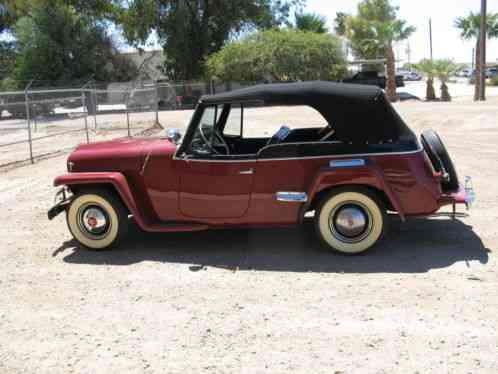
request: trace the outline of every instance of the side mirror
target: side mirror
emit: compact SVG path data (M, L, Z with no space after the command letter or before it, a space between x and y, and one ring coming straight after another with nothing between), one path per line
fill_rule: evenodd
M180 134L179 130L172 128L174 129L168 129L167 132L167 139L171 141L172 143L177 144L179 143L182 137L181 132Z

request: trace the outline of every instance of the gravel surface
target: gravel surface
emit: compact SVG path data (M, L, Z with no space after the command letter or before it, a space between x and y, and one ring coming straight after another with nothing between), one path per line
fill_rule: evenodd
M134 228L129 240L121 248L108 252L91 252L76 247L66 227L64 214L49 223L45 215L53 200L52 178L65 171L65 155L0 174L0 247L2 258L0 277L0 373L197 373L276 373L280 372L325 373L498 373L498 278L496 253L498 246L498 98L481 105L466 100L448 104L411 102L396 105L417 133L430 126L441 133L461 175L473 175L478 200L469 218L452 220L444 216L410 221L404 225L392 218L390 237L367 256L345 257L321 251L311 228L216 231L182 234L145 234ZM189 113L179 113L182 120Z

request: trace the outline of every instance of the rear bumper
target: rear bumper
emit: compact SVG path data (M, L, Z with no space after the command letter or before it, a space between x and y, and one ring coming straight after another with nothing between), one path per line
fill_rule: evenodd
M471 177L465 177L465 186L460 186L459 190L456 192L442 195L439 201L439 205L442 206L450 205L465 204L467 209L471 208L476 199L476 194L474 190L472 185L472 181Z

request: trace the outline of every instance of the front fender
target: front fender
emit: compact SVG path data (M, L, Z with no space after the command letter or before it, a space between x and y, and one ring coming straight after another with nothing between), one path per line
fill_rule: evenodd
M70 173L57 177L54 181L54 186L66 186L70 187L76 185L111 185L115 188L125 205L133 216L138 225L144 230L146 226L144 219L139 210L135 200L132 194L125 176L121 173L117 172L83 172L81 173Z
M396 210L403 221L406 219L404 211L397 196L387 181L381 169L373 163L367 163L363 166L345 167L326 167L319 169L313 178L307 191L308 199L307 206L304 206L302 212L305 212L309 206L320 192L335 187L339 187L347 185L358 186L364 186L373 188L378 190L384 192L392 206Z

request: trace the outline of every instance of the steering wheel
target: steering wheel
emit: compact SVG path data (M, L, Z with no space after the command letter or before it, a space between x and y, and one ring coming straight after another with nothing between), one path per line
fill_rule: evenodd
M208 140L208 138L204 133L202 123L199 127L199 132L203 140L210 150L214 153L218 155L222 155L221 154L214 146L212 142ZM229 147L225 140L217 131L213 129L213 133L215 137L216 137L220 144L225 150L225 155L229 155L230 153Z

